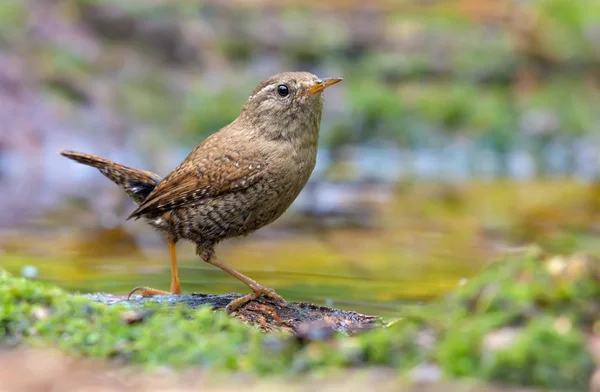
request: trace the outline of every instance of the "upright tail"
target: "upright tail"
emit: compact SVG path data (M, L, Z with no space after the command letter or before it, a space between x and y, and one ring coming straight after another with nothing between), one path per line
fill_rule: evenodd
M97 168L102 174L125 190L132 200L139 205L155 187L161 179L158 175L151 172L140 170L126 166L117 163L95 155L88 154L72 151L62 151L61 155L85 165L91 166Z

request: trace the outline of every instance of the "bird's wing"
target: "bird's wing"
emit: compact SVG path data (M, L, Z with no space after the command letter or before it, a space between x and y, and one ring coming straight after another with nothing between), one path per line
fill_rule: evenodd
M246 155L242 157L233 152L222 152L211 151L203 153L197 149L172 172L162 180L127 219L138 218L144 215L153 215L197 203L206 198L210 198L231 192L243 190L254 184L263 176L265 167L262 157L257 154L253 156Z

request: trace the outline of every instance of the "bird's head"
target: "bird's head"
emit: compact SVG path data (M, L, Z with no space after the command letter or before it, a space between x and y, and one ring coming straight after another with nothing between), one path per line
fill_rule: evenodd
M266 136L275 139L294 139L308 132L318 134L323 104L322 92L328 87L341 81L341 78L326 78L322 79L308 72L286 72L272 76L261 83L256 87L244 105L240 118Z

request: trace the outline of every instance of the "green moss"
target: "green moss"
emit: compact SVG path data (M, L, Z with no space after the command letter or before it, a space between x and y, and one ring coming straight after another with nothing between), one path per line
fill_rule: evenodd
M0 277L0 334L5 343L16 344L25 341L31 344L43 344L52 343L69 352L104 358L119 358L138 363L153 365L168 364L176 367L193 364L225 370L279 371L286 362L284 340L277 347L267 344L278 335L266 336L256 329L226 316L224 312L214 312L208 308L190 310L179 307L168 309L160 309L150 306L154 313L141 322L132 325L122 322L123 317L129 309L123 305L109 307L72 295L44 283L12 278L5 274Z
M415 366L426 363L437 365L447 378L466 378L528 386L585 389L594 365L585 345L586 338L598 323L597 300L600 296L600 266L598 261L575 255L570 257L546 256L531 252L525 255L514 256L489 266L482 274L439 301L423 306L406 307L398 321L386 327L351 337L337 335L328 341L301 343L289 336L278 333L267 335L252 327L207 308L197 310L149 307L147 316L141 322L128 324L121 321L128 310L127 305L109 306L93 303L43 283L9 277L7 273L0 276L0 335L4 344L53 344L74 353L103 358L117 358L151 366L163 364L179 367L196 365L221 371L249 371L264 374L276 374L312 371L320 372L332 368L364 366L389 366L407 375Z
M579 388L583 390L587 387L592 364L589 355L582 349L585 340L579 331L557 330L556 325L557 320L550 318L542 318L530 322L513 343L498 351L482 369L482 373L485 378L522 385L534 385L549 388ZM568 319L562 319L565 323L569 323Z
M398 368L402 370L408 370L422 362L430 359L427 350L423 350L423 341L430 337L431 331L427 330L424 323L420 320L409 317L399 321L390 329L375 330L358 338L364 360L373 365L390 365ZM402 333L389 333L390 330L402 331Z
M598 321L596 300L600 297L600 267L598 262L578 256L566 257L544 257L533 254L506 259L490 266L479 276L460 289L441 300L405 314L405 318L387 329L363 335L359 338L369 363L393 365L408 370L417 363L430 362L436 363L448 377L471 378L512 384L553 388L566 388L585 389L593 368L592 356L586 351L585 337ZM496 334L507 340L496 346L490 343Z

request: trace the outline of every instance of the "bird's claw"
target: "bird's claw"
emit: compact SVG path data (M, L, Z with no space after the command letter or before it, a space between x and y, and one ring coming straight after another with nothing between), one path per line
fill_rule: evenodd
M276 293L274 289L269 288L262 286L257 287L252 287L252 292L246 295L231 301L226 307L225 309L227 313L231 313L238 309L240 306L244 305L249 302L257 299L262 296L274 299L278 301L286 302L283 297Z
M131 290L127 297L127 300L130 300L130 297L135 293L139 291L142 297L146 297L158 295L168 295L172 294L172 293L148 287L140 286L138 286Z
M260 292L260 295L277 300L282 301L284 301L283 297L276 293L274 289L263 287L262 289L257 292Z

